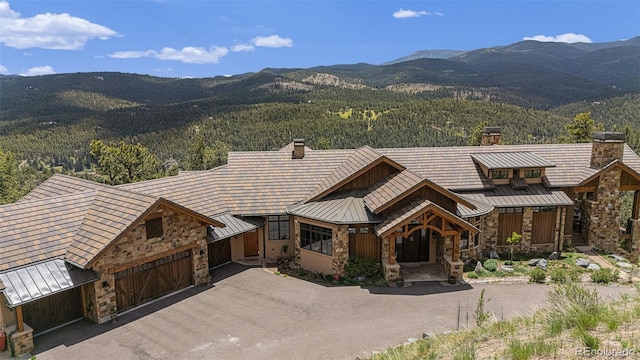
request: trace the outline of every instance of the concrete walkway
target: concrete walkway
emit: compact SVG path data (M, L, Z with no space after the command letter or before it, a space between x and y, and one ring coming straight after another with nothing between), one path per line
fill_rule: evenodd
M574 248L578 251L587 255L590 261L597 264L602 268L606 268L615 269L615 268L610 262L603 258L600 254L596 253L590 245L585 246L577 246Z
M485 306L498 319L529 314L544 306L550 286L534 284L483 284L446 286L436 282L418 282L407 288L376 287L372 288L326 286L266 272L261 268L248 268L234 263L214 270L214 286L192 288L119 317L116 324L97 325L83 321L35 338L37 360L60 359L352 359L370 356L372 351L382 351L406 342L410 338L419 338L425 332L432 334L473 325L473 313L481 290L486 290L485 297L491 299ZM615 298L624 293L631 294L636 290L629 286L596 286L603 298Z

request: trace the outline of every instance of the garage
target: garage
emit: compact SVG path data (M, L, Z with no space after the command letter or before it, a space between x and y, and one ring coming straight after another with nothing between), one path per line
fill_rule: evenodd
M52 328L78 320L83 318L81 289L79 287L73 289L53 294L38 300L23 305L22 310L24 322L32 328L36 334ZM50 310L55 308L55 312Z
M209 268L213 268L229 262L232 260L231 249L231 241L230 237L225 239L219 240L208 244L208 256Z
M184 288L193 284L193 267L192 250L185 250L146 263L134 266L114 274L115 283L117 308L119 312L136 307L152 300Z

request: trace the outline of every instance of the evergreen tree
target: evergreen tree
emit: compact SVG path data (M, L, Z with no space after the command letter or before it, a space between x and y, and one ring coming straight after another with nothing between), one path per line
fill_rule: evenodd
M4 152L0 148L0 204L5 204L17 201L21 195L18 178L18 167L14 155L10 152Z
M140 144L128 144L123 141L117 144L113 143L105 144L100 140L95 140L90 143L91 154L95 161L99 172L108 177L107 182L111 184L118 184L127 183L151 179L158 177L159 160L145 147Z
M587 143L592 141L593 133L596 131L603 131L605 126L601 123L596 124L594 120L591 117L591 112L584 112L576 115L573 123L570 123L565 126L569 136L565 139L569 142L574 143Z

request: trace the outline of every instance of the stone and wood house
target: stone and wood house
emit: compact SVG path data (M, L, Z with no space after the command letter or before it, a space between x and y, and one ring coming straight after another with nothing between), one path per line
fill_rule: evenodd
M589 244L608 252L622 253L636 262L640 251L640 157L625 144L623 133L596 133L591 144L500 145L500 131L496 128L485 128L482 147L400 148L374 149L368 146L344 150L311 150L299 139L278 151L230 152L227 165L206 171L189 171L170 177L113 187L64 175L54 175L15 204L0 206L0 327L7 326L16 355L33 349L33 335L83 318L99 323L153 300L188 287L206 283L212 268L231 261L266 261L286 257L302 268L331 275L341 275L350 256L360 256L381 264L387 281L401 280L404 268L416 264L430 264L440 269L445 277L461 277L464 262L507 251L506 239L513 231L523 235L518 251L544 253L560 251L571 242ZM622 228L620 191L634 192L631 219Z

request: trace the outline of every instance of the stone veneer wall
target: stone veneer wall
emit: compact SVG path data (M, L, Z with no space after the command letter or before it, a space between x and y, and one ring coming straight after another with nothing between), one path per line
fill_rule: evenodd
M587 217L585 227L588 244L596 247L607 252L614 252L617 248L619 240L619 220L621 213L622 201L619 196L619 191L621 175L621 169L617 168L613 168L600 176L598 187L595 196L595 201L583 200L586 210Z
M348 225L341 225L336 228L332 229L334 233L332 239L332 265L333 273L342 276L344 275L344 267L347 263L349 259L349 242Z
M482 253L487 259L492 251L497 252L498 223L499 217L498 209L494 208L491 212L483 216L482 219L483 222L482 227L483 230L481 234L481 238L480 242L483 250Z
M522 239L520 245L515 248L517 252L518 249L526 251L531 247L532 234L533 222L533 207L523 207L523 218L522 231L521 236L522 234Z
M299 219L296 215L294 218L294 262L297 266L301 266L301 254L300 227L300 223Z
M617 159L622 160L624 152L624 140L612 141L605 141L594 139L592 144L591 161L591 167L596 168L601 168L605 166L612 161Z
M206 234L206 225L201 224L200 220L194 218L188 215L161 205L157 212L162 211L163 226L164 236L150 239L146 239L146 232L145 221L141 221L127 233L103 255L99 259L92 268L96 273L100 275L100 279L92 284L93 289L87 291L88 298L96 299L94 304L92 300L87 300L87 314L92 321L102 323L110 320L110 312L112 308L117 308L114 275L113 269L141 259L173 250L189 245L195 245L192 252L193 260L193 276L195 285L206 284L208 272L208 262ZM105 280L108 286L102 287Z

